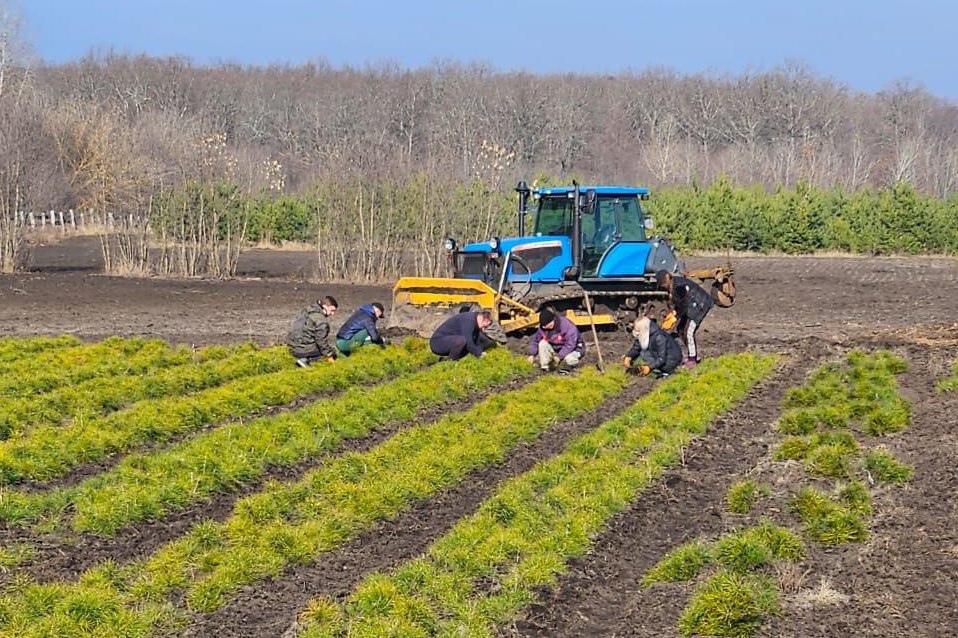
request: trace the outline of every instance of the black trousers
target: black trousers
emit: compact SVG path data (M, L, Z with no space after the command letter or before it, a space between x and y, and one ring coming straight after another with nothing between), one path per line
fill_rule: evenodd
M466 337L459 335L450 335L448 336L433 336L430 340L430 349L434 354L447 357L452 360L458 360L465 356L467 352L466 343Z
M320 352L318 346L314 345L310 348L305 348L297 349L291 348L291 355L297 359L305 359L310 362L322 358L322 354Z

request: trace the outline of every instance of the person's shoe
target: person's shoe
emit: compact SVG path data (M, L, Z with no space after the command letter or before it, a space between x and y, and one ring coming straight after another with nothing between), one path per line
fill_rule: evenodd
M305 368L309 366L310 365L308 359L304 358L300 358L295 361L296 366L300 367L301 368Z
M540 370L544 373L548 373L550 370L549 366L540 366Z
M696 359L692 358L689 358L685 360L684 365L685 367L690 369L696 367L697 363Z

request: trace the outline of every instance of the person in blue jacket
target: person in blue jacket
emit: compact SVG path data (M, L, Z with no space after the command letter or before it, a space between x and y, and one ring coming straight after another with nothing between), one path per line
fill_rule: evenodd
M382 304L377 302L360 306L342 325L336 333L336 346L341 353L347 356L360 347L368 343L372 343L382 346L386 346L386 339L380 335L376 323L384 316L384 308Z

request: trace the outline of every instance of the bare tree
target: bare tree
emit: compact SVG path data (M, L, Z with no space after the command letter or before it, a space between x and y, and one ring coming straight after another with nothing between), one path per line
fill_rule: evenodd
M32 103L32 90L27 64L28 50L19 37L20 20L18 15L7 2L0 2L0 272L9 273L21 268L25 260L24 247L25 204L29 201L31 185L28 177L38 164L34 153L38 139L34 137L37 132L35 124L38 114Z

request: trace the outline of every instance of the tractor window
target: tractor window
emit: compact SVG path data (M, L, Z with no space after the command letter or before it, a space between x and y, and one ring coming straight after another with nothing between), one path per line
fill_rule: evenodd
M583 240L587 246L590 242L590 238L594 237L597 229L596 222L596 215L582 215L581 222L581 228Z
M536 217L535 235L560 235L571 236L573 226L572 213L573 207L571 199L565 198L548 197L541 199Z
M615 235L617 240L626 241L642 241L646 239L642 210L637 197L609 197L600 199L597 204L594 223L596 234Z

